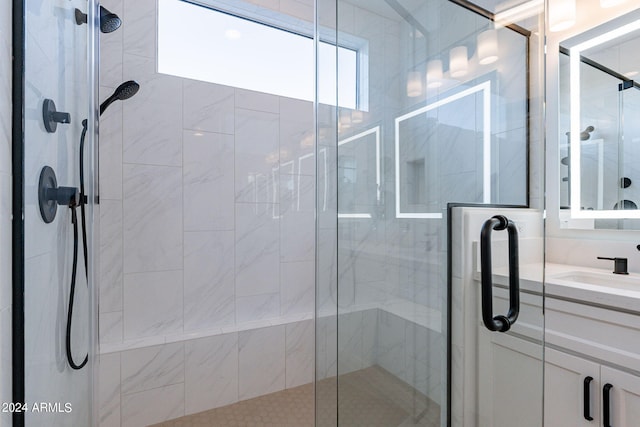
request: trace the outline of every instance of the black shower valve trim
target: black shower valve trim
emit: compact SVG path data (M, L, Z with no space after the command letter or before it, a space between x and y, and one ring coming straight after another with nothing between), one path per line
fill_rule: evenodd
M55 133L57 129L57 124L69 124L71 121L71 117L69 113L57 111L55 103L52 99L45 99L43 103L43 121L45 129L49 133Z

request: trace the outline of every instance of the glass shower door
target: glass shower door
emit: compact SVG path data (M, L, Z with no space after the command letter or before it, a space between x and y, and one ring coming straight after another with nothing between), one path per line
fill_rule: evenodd
M640 194L634 181L640 176L640 168L637 163L633 160L638 150L638 142L640 142L640 127L636 119L640 114L640 90L632 81L629 85L628 81L624 86L620 84L619 100L620 102L620 123L618 159L619 169L619 182L618 199L613 209L638 209L638 203L640 203ZM627 227L638 220L622 220Z
M318 425L417 426L542 426L542 318L543 218L539 204L540 184L530 178L528 167L532 158L537 162L543 150L531 149L536 144L538 103L531 101L532 83L527 76L536 37L520 26L495 25L495 14L466 1L415 2L390 0L319 2L319 35L336 43L334 74L323 74L323 56L319 55L319 88L338 76L335 106L318 104L318 248L317 411ZM481 287L480 238L484 223L490 228L488 246L492 250L493 268ZM512 235L519 246L520 276L509 263L516 249L507 236ZM340 48L355 51L358 63L351 68ZM486 289L494 307L481 308L481 288Z
M14 256L24 255L21 260L23 277L18 273L14 281L14 308L17 312L14 322L14 396L25 404L14 416L13 426L92 426L94 418L92 414L95 316L91 257L85 257L83 246L92 254L93 192L92 172L94 115L93 46L96 1L26 0L14 10L17 21L23 24L23 51L17 58L24 57L22 100L23 134L21 163L14 165L14 178L22 184L15 197L22 200L23 239L14 239ZM80 140L84 140L85 168L84 193L87 197L84 205L80 191ZM85 241L82 230L85 222L88 233ZM22 315L23 325L15 321Z

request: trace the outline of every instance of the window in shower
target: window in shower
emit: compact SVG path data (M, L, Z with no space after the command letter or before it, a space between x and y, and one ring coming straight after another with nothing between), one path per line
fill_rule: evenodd
M243 10L243 14L253 15L247 18L180 0L160 0L158 4L158 71L166 74L303 100L313 101L315 97L315 61L313 35L304 33L304 25L298 22L273 21L274 11L262 12ZM321 41L318 49L320 74L334 77L321 80L318 90L319 102L335 106L337 80L340 106L353 109L361 107L358 91L360 76L364 76L363 55L365 51L354 46L337 46L329 42ZM271 16L273 22L263 23L263 16ZM330 70L336 70L336 64L339 71L337 76ZM230 9L226 3L221 2L225 9Z

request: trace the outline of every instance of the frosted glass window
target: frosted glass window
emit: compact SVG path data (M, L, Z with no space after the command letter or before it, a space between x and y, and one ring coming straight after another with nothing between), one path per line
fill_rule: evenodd
M304 100L313 101L315 89L315 67L313 39L307 36L180 0L159 0L158 20L158 72L198 80ZM339 62L338 79L339 106L355 109L357 105L358 51L339 46L337 56L335 45L320 41L319 52L322 78L319 87L319 102L332 105L336 104L336 55Z

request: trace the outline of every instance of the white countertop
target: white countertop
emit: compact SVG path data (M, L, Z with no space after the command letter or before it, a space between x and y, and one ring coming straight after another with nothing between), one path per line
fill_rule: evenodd
M616 275L609 270L570 265L548 263L544 266L538 262L535 264L520 264L520 284L521 290L542 293L543 272L545 281L544 291L546 296L555 297L604 306L640 313L640 273L632 273L625 275ZM565 276L572 274L578 275L583 274L592 275L602 281L611 280L611 285L599 284L593 284L569 280ZM508 268L496 268L493 275L495 284L508 285ZM475 272L474 279L479 280L479 272Z

